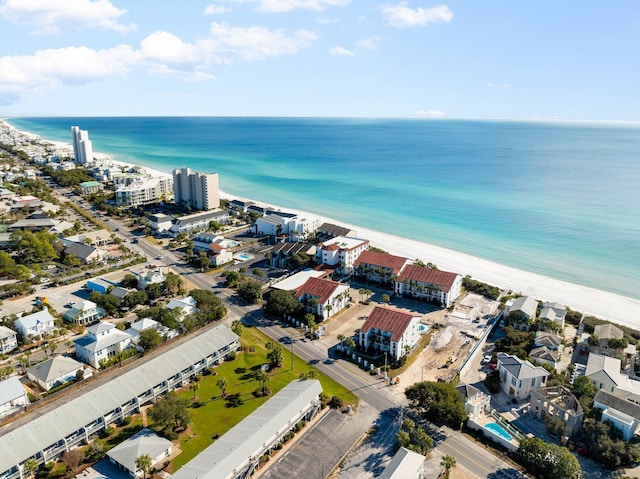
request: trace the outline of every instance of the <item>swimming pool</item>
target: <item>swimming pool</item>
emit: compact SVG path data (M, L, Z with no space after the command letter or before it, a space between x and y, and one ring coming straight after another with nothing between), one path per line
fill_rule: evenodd
M509 433L501 426L495 422L484 424L484 428L490 431L506 441L513 441L513 436Z
M421 334L425 334L430 331L431 327L432 326L423 325L425 324L420 324L419 327L419 331Z
M239 253L235 255L234 254L234 258L240 261L246 261L250 260L254 258L254 256L246 253Z

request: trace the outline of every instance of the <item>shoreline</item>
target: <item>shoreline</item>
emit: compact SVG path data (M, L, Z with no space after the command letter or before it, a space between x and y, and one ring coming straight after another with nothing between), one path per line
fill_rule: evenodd
M396 255L433 263L443 270L455 272L464 276L469 275L477 280L506 289L546 301L556 301L574 310L635 329L640 329L640 300L601 290L544 276L537 273L529 272L424 242L401 237L334 220L326 216L283 207L252 199L239 197L220 190L220 197L227 200L236 199L251 201L257 204L295 213L308 218L317 218L321 221L344 226L357 231L357 236L369 240L372 245ZM94 152L96 158L107 160L119 165L129 167L137 166L145 169L148 173L166 177L172 175L157 169L116 160L104 153ZM1 118L0 124L30 138L36 138L62 149L72 149L71 143L48 140L31 133L18 130Z

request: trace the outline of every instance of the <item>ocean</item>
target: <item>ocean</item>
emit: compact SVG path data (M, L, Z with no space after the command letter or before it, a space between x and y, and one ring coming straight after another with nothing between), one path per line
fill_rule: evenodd
M433 244L531 272L640 299L640 124L502 121L368 119L191 117L128 117L64 118L12 118L7 121L17 128L54 140L70 142L72 124L89 131L94 151L110 154L114 159L147 166L167 172L184 165L198 171L219 172L221 188L227 193L327 216L346 223Z

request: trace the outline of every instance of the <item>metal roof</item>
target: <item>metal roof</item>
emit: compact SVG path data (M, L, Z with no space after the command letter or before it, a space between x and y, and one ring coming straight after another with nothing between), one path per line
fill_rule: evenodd
M280 391L188 463L173 475L172 479L225 479L229 477L249 459L260 453L265 444L271 441L275 434L284 433L290 425L290 420L321 394L322 388L318 380L297 380L292 382Z
M238 340L238 336L225 326L218 326L129 371L95 388L89 387L85 394L60 405L51 411L38 416L38 409L32 414L25 417L28 422L14 429L10 423L0 429L0 473L6 471L30 457L136 397L213 353Z
M5 404L10 401L12 401L25 395L25 390L21 382L17 377L13 376L0 382L0 406ZM0 450L5 451L1 447Z
M156 434L148 428L144 428L133 436L107 452L107 456L111 458L131 472L135 473L139 471L135 461L141 456L147 454L153 460L167 450L171 450L173 445L171 441L161 437Z
M426 457L405 448L400 448L396 453L385 469L379 477L379 479L401 479L418 477L418 472L423 470L424 464Z

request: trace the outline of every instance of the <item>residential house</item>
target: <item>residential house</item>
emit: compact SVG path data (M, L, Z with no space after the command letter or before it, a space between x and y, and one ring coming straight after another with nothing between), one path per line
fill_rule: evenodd
M460 393L463 398L465 410L470 419L475 420L480 417L489 414L491 409L490 402L491 397L483 392L475 386L468 384L461 383L456 386L456 390Z
M131 273L137 278L138 282L138 288L142 290L146 289L149 285L154 284L161 284L166 281L166 277L160 269L154 269L146 268L139 271L131 270Z
M88 181L79 183L80 190L82 195L88 195L97 193L103 190L103 184L97 181Z
M132 289L129 289L118 286L110 290L109 294L115 297L116 297L122 301L128 294L136 290Z
M175 237L182 233L189 233L208 229L211 221L214 221L218 223L225 224L229 222L229 214L227 210L215 210L213 211L207 211L184 216L175 219L171 227L171 234Z
M65 246L67 246L71 243L89 244L95 246L104 246L113 243L113 234L105 229L101 229L96 231L84 232L76 235L65 237L63 241L66 241Z
M571 437L578 433L581 429L584 413L583 409L576 397L572 394L568 388L561 386L554 386L541 389L531 393L530 404L530 411L543 421L548 417L553 417L561 421L564 425L564 435Z
M97 306L94 302L87 300L81 300L71 304L70 309L63 315L63 319L68 322L80 325L89 325L97 322L102 318L106 316L106 313L104 309Z
M187 316L196 312L197 310L197 302L192 296L188 296L180 299L176 298L172 299L167 305L166 308L170 310L179 309L179 320L181 321Z
M594 353L590 353L587 360L585 376L588 377L597 389L604 390L608 392L613 392L622 384L623 380L621 373L621 360L616 358Z
M558 369L558 364L560 360L560 356L559 351L551 349L546 346L542 346L538 347L535 347L530 351L529 356L533 361L536 365L545 364L550 366L555 369Z
M274 267L279 268L286 268L290 259L297 254L305 254L310 257L311 260L315 260L316 254L316 248L315 244L300 242L279 242L269 248L264 252L267 254L271 254L270 264Z
M364 250L354 262L354 275L359 278L363 278L369 281L381 283L393 284L403 269L409 262L408 258L397 256L379 251Z
M507 304L506 314L507 322L511 324L515 329L528 330L530 324L536 317L539 303L534 298L527 296L522 296Z
M174 220L172 216L160 213L150 215L147 219L150 227L154 232L161 233L170 231Z
M30 380L36 383L46 391L63 384L77 379L80 370L84 379L84 365L81 363L67 356L57 355L27 369L27 375Z
M213 266L220 266L229 263L233 260L233 252L229 249L225 247L220 244L211 244L210 249L207 253Z
M42 206L37 210L33 212L30 216L30 218L35 219L44 219L49 218L59 212L60 206L47 202L43 202Z
M260 216L263 216L273 211L274 211L274 208L262 206L260 205L253 204L247 207L247 213L253 213Z
M6 231L10 232L17 231L37 231L48 230L54 227L60 223L60 220L51 218L41 218L39 219L22 219L15 222L7 226Z
M307 282L308 279L313 278L320 278L327 277L327 272L325 271L308 268L283 279L279 280L271 285L273 289L288 291L295 291Z
M40 311L22 317L15 320L13 327L23 340L27 340L29 338L40 339L55 329L55 318L50 314L49 309L45 308Z
M144 476L146 474L138 468L137 462L138 458L145 455L151 459L151 466L154 466L171 455L173 446L172 442L167 439L161 437L149 429L144 428L112 449L107 452L107 456L110 462L125 472L131 477L136 478Z
M462 288L462 276L456 273L449 272L427 267L412 264L405 266L395 282L395 292L400 295L415 298L425 299L429 301L436 301L444 307L450 307L458 298L461 294Z
M131 324L131 327L124 331L131 336L133 343L138 344L139 342L140 333L145 330L151 329L155 329L160 335L164 334L164 327L158 322L152 319L148 318L143 318Z
M561 328L559 329L564 329L567 311L566 307L556 302L548 302L543 304L542 309L540 313L539 318L540 319L551 321L556 324Z
M316 262L319 264L324 264L332 266L337 266L336 271L341 274L349 274L353 271L355 262L362 252L369 249L369 241L351 237L339 236L318 244L316 247Z
M194 251L202 251L209 252L211 244L221 244L224 240L223 236L212 233L197 233L192 239Z
M422 479L424 476L424 464L426 457L408 449L401 447L395 454L382 473L378 477L381 479Z
M107 255L107 253L100 249L90 245L72 242L64 250L65 257L70 255L76 257L84 264L91 264L99 262L105 259Z
M75 345L76 355L79 359L95 368L99 368L101 363L108 360L129 348L131 344L131 336L128 334L116 328L113 324L106 322L101 322L88 327L86 331L86 335L74 341Z
M248 208L254 204L253 202L234 199L235 200L231 200L228 204L228 209L235 212L246 213Z
M516 356L500 352L497 356L497 360L501 390L511 397L517 400L523 400L528 398L532 393L546 386L546 378L550 375L547 370L539 366L535 366L527 361L522 360Z
M358 232L347 227L336 225L329 223L323 223L317 228L316 233L316 240L319 242L323 242L339 236L350 237L356 237Z
M7 379L0 381L0 418L12 414L21 410L29 404L27 393L20 380L18 377L13 376Z
M288 224L290 219L278 215L273 212L271 212L255 220L255 231L256 235L265 236L277 236L281 234L288 234Z
M317 278L311 277L302 285L295 290L295 296L298 301L305 305L305 308L322 320L328 319L331 315L336 313L347 307L350 302L350 289L349 285L322 278Z
M0 355L8 353L18 348L17 337L17 333L13 330L5 326L0 326Z
M561 350L563 346L563 338L560 336L549 332L543 331L537 331L535 335L534 342L534 347L540 347L545 346L552 350L557 351Z
M635 345L627 349L629 345L627 340L624 337L624 332L619 328L610 323L600 324L595 326L593 336L598 339L597 344L591 344L587 341L589 352L614 357L618 357L631 362L635 356Z
M612 392L608 392L600 389L596 394L594 400L593 407L602 411L601 422L611 422L616 429L621 433L622 437L625 441L629 441L638 435L640 423L640 395L629 392L619 390Z
M420 323L420 317L408 312L386 307L376 306L360 329L358 340L359 345L362 349L389 353L391 359L397 360L404 355L418 344L420 337L419 327Z

